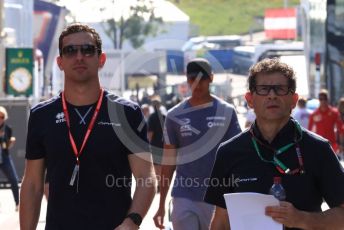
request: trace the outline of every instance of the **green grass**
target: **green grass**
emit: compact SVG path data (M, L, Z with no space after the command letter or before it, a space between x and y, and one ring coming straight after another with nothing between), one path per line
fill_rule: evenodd
M259 25L255 22L254 18L258 16L263 17L264 15L264 10L268 8L280 8L284 6L284 0L179 0L179 4L177 0L169 0L187 14L190 18L191 24L195 26L198 29L190 31L192 36L201 35L218 35L241 34L249 33L251 27L254 30L262 30L264 25ZM290 7L299 5L300 0L288 0L288 6Z

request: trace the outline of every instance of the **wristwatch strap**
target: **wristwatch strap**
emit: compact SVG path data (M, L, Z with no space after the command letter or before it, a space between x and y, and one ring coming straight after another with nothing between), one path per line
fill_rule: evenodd
M133 213L129 213L126 217L126 218L130 218L133 222L135 224L138 226L140 226L142 222L142 218L140 214L132 212Z

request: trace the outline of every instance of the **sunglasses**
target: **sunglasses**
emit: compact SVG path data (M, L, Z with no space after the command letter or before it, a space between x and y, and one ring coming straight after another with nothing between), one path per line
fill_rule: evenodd
M62 48L62 50L61 54L66 57L74 57L77 55L79 50L83 56L88 57L94 56L96 52L97 51L99 50L96 46L88 44L84 44L82 45L69 45Z
M0 119L5 119L5 117L4 116L0 116Z
M288 94L291 90L288 85L256 85L254 91L258 94L256 95L265 96L269 95L269 94L272 89L276 95L279 96L284 96Z
M325 97L319 97L319 100L322 101L327 101L327 98Z

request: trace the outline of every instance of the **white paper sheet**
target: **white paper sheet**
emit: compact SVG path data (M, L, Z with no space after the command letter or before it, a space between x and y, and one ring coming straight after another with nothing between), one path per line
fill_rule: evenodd
M265 215L265 207L270 206L279 205L279 201L271 195L262 194L258 193L233 193L229 194L224 194L231 227L231 230L283 230L282 224L277 223L270 217Z

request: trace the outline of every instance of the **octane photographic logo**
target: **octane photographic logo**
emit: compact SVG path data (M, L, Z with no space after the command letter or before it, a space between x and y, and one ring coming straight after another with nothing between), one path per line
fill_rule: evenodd
M216 106L216 111L213 116L218 116L225 117L226 121L224 126L219 126L209 127L205 133L201 133L196 127L192 127L190 120L182 115L190 113L200 110L200 107L191 107L179 110L179 112L170 117L171 120L181 126L188 125L193 133L200 136L198 139L191 144L177 149L177 152L183 152L184 154L178 154L177 160L177 164L185 164L196 160L200 158L216 147L225 135L229 127L233 110L225 109L222 106ZM120 72L124 71L122 67L127 68L126 73L145 76L158 75L159 86L158 93L163 99L166 94L166 61L170 61L172 67L177 65L171 60L167 60L166 56L166 52L162 51L150 52L134 51L126 55L120 55L123 57L119 63L118 61L118 68L113 65L113 69L118 72L113 75L115 76L119 76ZM113 127L117 135L122 142L130 151L135 152L146 144L136 133L131 127L132 122L126 118L123 106L116 106L116 109L110 109L111 98L108 99L108 111L111 122L116 123L121 123L121 126ZM210 53L206 53L206 58L211 63L213 71L215 69L221 73L226 73L222 66ZM154 65L161 65L162 67L161 72L154 72ZM165 163L174 165L172 157L167 157ZM167 39L169 40L157 41L162 43L169 42L182 42L178 40ZM119 79L112 78L111 84L118 84ZM188 53L188 60L183 62L186 63L193 58ZM180 52L181 56L185 57L184 52ZM138 129L142 128L142 123L138 128ZM160 122L161 127L165 125ZM216 73L214 73L214 78L216 78ZM159 149L158 147L152 146L154 148ZM195 88L194 84L191 88ZM111 85L106 87L111 88ZM184 76L185 80L186 82L186 76Z

